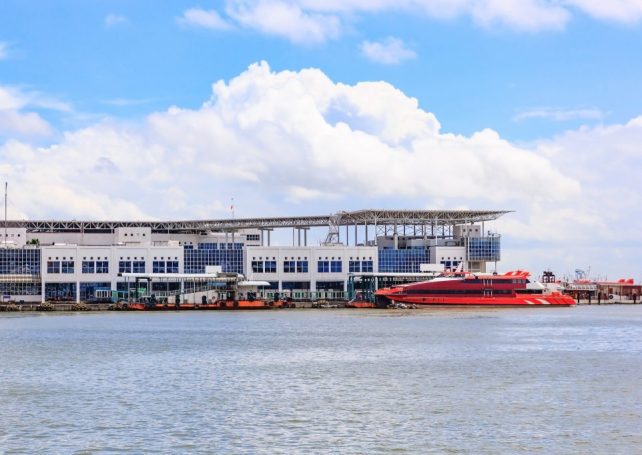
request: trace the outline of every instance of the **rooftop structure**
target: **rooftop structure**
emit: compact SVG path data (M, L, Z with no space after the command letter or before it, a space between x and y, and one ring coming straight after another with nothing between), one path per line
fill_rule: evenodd
M511 211L467 210L389 210L368 209L349 212L343 211L328 215L285 217L244 218L234 219L165 221L105 221L73 220L10 220L5 223L8 228L25 228L29 232L106 232L123 227L127 228L142 227L151 228L152 232L175 233L221 232L234 230L247 229L301 228L329 226L351 226L355 225L412 227L416 229L420 226L453 226L459 224L469 224L494 220Z

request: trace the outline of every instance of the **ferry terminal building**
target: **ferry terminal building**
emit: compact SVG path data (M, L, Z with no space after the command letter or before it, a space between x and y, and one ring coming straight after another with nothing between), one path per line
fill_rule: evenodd
M269 282L271 289L281 292L304 291L346 291L349 275L364 273L417 273L427 270L454 270L462 263L465 271L484 272L500 259L500 235L488 231L486 225L509 211L439 210L360 210L318 216L180 221L7 221L0 235L5 240L0 247L0 291L4 302L93 301L98 290L126 291L130 284L121 274L204 274L210 266L218 266L226 273L242 274L246 279ZM274 230L292 230L292 246L273 246L271 240ZM179 283L152 283L152 293L180 289ZM325 232L325 238L313 246L308 240L313 230Z

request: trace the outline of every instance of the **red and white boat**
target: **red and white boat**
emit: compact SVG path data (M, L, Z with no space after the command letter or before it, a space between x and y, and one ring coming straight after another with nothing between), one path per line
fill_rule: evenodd
M530 272L518 270L501 274L485 274L460 272L448 273L428 281L407 284L378 290L375 295L377 306L394 306L400 304L422 306L458 305L463 306L573 306L577 303L572 297L553 290L536 281L531 282L529 278Z

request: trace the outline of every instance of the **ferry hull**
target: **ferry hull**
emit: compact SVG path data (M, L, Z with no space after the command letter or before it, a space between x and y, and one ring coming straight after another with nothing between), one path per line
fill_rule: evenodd
M515 307L542 306L568 307L576 305L575 301L572 297L563 295L541 295L525 297L450 297L428 297L393 294L394 295L385 295L385 299L378 299L382 304L399 303L403 303L408 305L427 306L476 306Z

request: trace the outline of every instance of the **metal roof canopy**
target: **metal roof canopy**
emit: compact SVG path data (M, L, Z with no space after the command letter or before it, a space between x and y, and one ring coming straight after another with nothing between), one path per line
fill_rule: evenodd
M149 227L153 232L166 233L192 233L232 231L242 229L305 228L313 227L365 225L433 225L437 226L474 223L495 220L505 214L512 212L508 210L495 211L489 210L387 210L368 209L349 212L344 211L329 215L312 216L203 220L165 221L116 221L12 220L5 222L8 228L25 228L30 232L112 232L115 228L130 227Z

